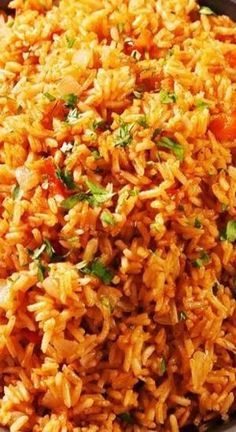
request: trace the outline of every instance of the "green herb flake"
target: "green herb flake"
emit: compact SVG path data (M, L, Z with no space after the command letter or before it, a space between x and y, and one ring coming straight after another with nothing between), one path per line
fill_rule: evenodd
M135 188L136 189L129 190L129 196L131 196L135 197L139 195L139 189Z
M196 100L195 104L196 108L200 109L209 108L209 105L203 100L200 99Z
M117 133L115 137L115 147L123 147L123 148L129 145L132 141L132 136L131 132L134 126L133 122L132 124L131 124L123 122L117 131Z
M70 110L67 116L66 121L68 124L72 125L76 124L80 114L78 109L76 108Z
M177 97L175 93L174 92L170 92L162 90L161 89L160 96L160 102L163 104L171 104L176 102L177 101Z
M67 45L70 50L72 47L73 47L76 40L75 38L72 38L68 36L66 36Z
M108 225L112 225L111 226L116 224L116 222L114 216L109 212L105 210L104 210L101 216L101 218L102 222L103 222Z
M54 256L55 256L55 251L52 245L48 239L46 239L45 238L44 243L46 247L45 246L45 251L50 259L51 258Z
M183 149L182 145L171 139L167 137L164 137L156 144L160 147L166 148L172 151L175 155L180 161L183 161L185 152L184 151L184 147Z
M195 228L199 229L203 226L202 225L201 221L197 218L195 218L194 225Z
M92 153L92 155L96 161L100 159L101 159L101 155L99 151L97 150L93 150Z
M180 311L178 314L179 321L186 321L187 317L186 313L184 311Z
M44 281L46 272L47 271L47 267L42 264L40 260L38 262L38 269L37 273L38 281L42 283Z
M65 104L68 108L73 109L75 108L78 102L78 97L74 94L70 93L70 94L64 96L63 99L65 102Z
M44 97L45 97L51 102L55 101L56 99L56 97L55 97L49 93L47 91L45 94L44 92Z
M163 357L160 364L160 371L162 376L164 375L167 369L167 366L165 358Z
M121 413L117 415L117 418L121 421L130 425L133 425L134 423L135 422L133 417L131 413L127 412L123 412L125 413Z
M192 261L192 263L193 267L197 268L201 268L203 266L208 264L210 260L210 259L209 255L204 251L201 251L200 254L199 258L195 260Z
M12 195L13 200L17 200L20 196L21 191L19 185L17 185L13 188Z
M98 130L103 131L107 131L105 130L109 129L109 126L106 121L102 120L94 120L93 124L92 126L95 131Z
M92 205L94 206L98 206L106 202L111 198L113 194L104 188L97 184L96 184L89 180L88 181L87 179L86 184L89 189L89 193L87 197L88 202Z
M87 266L82 268L81 270L83 273L92 275L98 277L104 284L109 285L111 282L113 278L113 275L110 269L105 267L103 263L98 259L95 259L91 264Z
M148 123L146 115L142 115L144 116L140 116L140 117L137 121L138 125L142 126L144 128L148 128Z
M200 14L205 15L216 15L214 11L209 7L205 6L202 6L200 9Z
M63 200L61 204L61 207L66 210L70 210L79 202L86 201L87 197L87 194L83 192L80 192Z
M58 178L68 189L73 190L76 188L76 185L73 179L73 175L69 172L65 170L58 168L56 172L56 174Z
M220 234L220 240L222 241L226 241L226 240L232 243L236 241L236 221L232 220L227 223L226 228L223 229Z

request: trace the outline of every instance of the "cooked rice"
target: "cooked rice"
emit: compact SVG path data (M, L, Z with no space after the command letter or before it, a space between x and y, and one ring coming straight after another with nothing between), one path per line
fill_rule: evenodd
M1 201L0 238L0 425L13 432L122 432L178 432L184 426L193 424L201 429L207 421L219 416L226 420L235 406L236 384L236 317L235 304L236 282L236 167L236 26L229 18L212 14L209 10L201 10L194 0L15 0L10 5L16 12L15 16L0 15L0 197Z

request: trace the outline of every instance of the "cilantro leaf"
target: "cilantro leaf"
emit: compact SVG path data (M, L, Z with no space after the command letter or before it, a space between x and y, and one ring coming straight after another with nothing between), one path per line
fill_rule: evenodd
M81 272L95 276L102 280L103 283L109 285L111 282L113 278L113 275L110 269L105 267L103 263L98 259L95 259L90 265L86 266L81 269Z
M173 140L167 137L163 137L157 144L158 146L166 148L171 150L180 161L183 161L184 157L184 149L181 144L180 144Z
M73 179L73 175L65 170L58 168L56 172L57 177L62 181L67 188L72 190L76 188L76 185Z
M203 226L202 225L201 221L197 218L195 218L194 225L194 227L199 229Z
M15 200L20 197L21 192L20 189L19 185L17 185L13 188L12 195L13 200Z
M99 206L99 205L104 203L109 200L112 196L112 193L107 191L107 190L99 185L96 184L89 180L88 181L87 179L86 184L89 189L90 194L89 194L87 199L91 205L95 206Z
M123 147L123 148L129 145L132 141L132 136L131 132L134 126L133 122L132 124L131 124L123 122L117 131L117 133L115 137L115 147Z
M232 220L228 222L226 226L222 231L220 235L220 240L224 241L225 240L226 240L232 243L236 241L236 221Z
M175 93L174 92L170 92L163 90L161 90L160 95L160 100L162 104L168 104L175 103L177 101L177 97Z
M109 212L106 210L104 210L101 216L101 218L102 222L103 222L108 225L115 225L116 223L114 216Z
M69 49L73 47L76 39L74 38L72 38L68 36L66 36L67 45Z
M78 202L85 201L87 198L87 194L84 192L80 192L76 194L67 198L62 201L61 206L63 209L68 210L72 209Z
M209 255L204 251L201 251L200 253L200 257L195 260L192 261L192 263L193 267L197 268L201 268L203 265L207 265L209 263L210 259Z
M49 93L47 92L43 94L45 95L44 96L51 102L55 101L56 99L56 97L55 97Z
M148 126L147 118L146 115L141 115L137 122L137 123L144 128L147 128Z
M38 271L37 273L38 281L42 283L43 282L45 278L45 274L47 270L47 267L42 264L40 260L38 262Z
M77 95L71 93L69 94L64 96L63 98L65 102L65 104L68 108L73 109L75 108L78 102L78 98Z
M121 413L117 415L117 418L121 421L123 422L131 425L135 423L134 419L131 413L127 412L123 412L125 413Z
M203 100L199 99L197 100L196 100L195 104L196 108L203 109L205 108L209 108L209 105Z
M160 368L161 375L164 375L167 369L166 361L164 357L163 357L161 361Z

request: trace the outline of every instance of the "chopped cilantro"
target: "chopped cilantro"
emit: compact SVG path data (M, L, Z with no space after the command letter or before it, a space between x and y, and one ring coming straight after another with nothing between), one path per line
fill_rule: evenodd
M76 185L73 179L73 175L65 170L58 168L56 172L56 174L57 176L68 189L73 190L76 188Z
M82 201L86 201L87 197L87 194L84 192L80 192L63 200L61 204L61 207L66 210L69 210L73 208L77 203Z
M196 99L195 106L200 109L209 108L209 106L204 100L198 99L197 101Z
M129 190L129 196L138 196L139 192L139 189L136 188L136 189Z
M224 241L225 240L226 240L232 243L236 241L236 220L232 220L228 222L226 226L222 231L220 235L220 240Z
M201 221L197 218L195 218L194 225L194 227L199 229L203 226L202 225Z
M56 97L55 97L49 93L47 92L43 94L45 95L44 96L51 102L55 101L56 99Z
M79 113L80 114L77 108L73 108L75 109L71 109L68 114L66 120L66 122L70 124L71 125L72 125L76 124L79 117Z
M180 161L183 161L184 157L184 149L181 144L180 144L173 140L167 137L163 137L157 144L158 146L166 148L171 150Z
M90 204L94 206L98 206L101 204L106 202L107 201L112 197L112 193L107 191L106 189L97 184L96 184L89 180L87 180L86 183L87 187L89 188L90 196L88 196L88 200Z
M76 39L74 38L72 38L68 36L66 36L67 45L69 49L73 47Z
M65 102L65 104L68 108L73 109L75 108L78 102L78 97L74 94L70 93L70 94L64 96L63 98Z
M93 125L92 125L94 130L98 130L105 131L110 128L109 127L109 126L106 121L102 120L94 120Z
M138 124L144 128L147 128L148 126L147 118L146 115L143 115L142 117L141 115L137 122Z
M216 15L214 11L209 7L205 6L202 6L200 9L200 14L205 15Z
M93 150L92 152L92 156L93 156L95 160L97 160L101 159L101 156L99 151L97 150Z
M165 104L169 104L174 103L176 102L177 98L176 94L174 92L170 92L162 90L161 89L160 95L160 99L161 103Z
M109 212L106 210L104 210L101 216L101 218L102 222L103 222L108 225L115 225L116 223L114 216Z
M117 131L117 133L115 139L115 146L118 147L125 147L130 144L132 140L132 136L131 132L134 125L133 123L131 124L123 122Z
M51 258L55 255L55 251L52 245L48 239L46 239L45 238L44 243L46 247L45 246L45 251L47 254L49 258Z
M112 197L112 193L107 191L107 190L99 185L96 184L89 180L88 181L87 179L86 184L89 190L88 192L81 192L69 197L62 201L61 206L63 208L67 210L69 210L73 208L78 202L83 201L88 201L90 205L95 206L99 206L99 205L104 203L110 199Z
M17 185L13 188L12 195L13 200L15 200L20 197L20 191L21 193L19 185Z
M183 311L181 311L178 313L179 321L186 321L187 317L186 313Z
M38 281L42 283L43 282L45 278L45 274L47 270L47 267L42 264L40 260L38 262L38 271L37 273Z
M113 278L113 275L110 269L105 267L103 263L98 259L95 259L91 264L86 266L81 269L82 272L86 274L90 274L97 277L102 280L103 283L107 285L109 285L111 282Z
M196 258L198 259L192 261L192 263L193 267L197 268L201 268L203 266L208 264L210 260L210 258L208 254L204 251L201 251L200 254L199 258Z
M135 422L132 414L128 412L123 412L125 413L121 413L117 415L117 418L121 421L128 424L132 425Z
M164 357L163 357L160 364L160 369L161 375L164 375L167 369L166 361Z

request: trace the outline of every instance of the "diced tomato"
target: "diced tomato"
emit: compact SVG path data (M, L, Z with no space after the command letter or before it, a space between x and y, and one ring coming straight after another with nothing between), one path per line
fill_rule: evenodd
M209 128L211 131L219 141L229 140L233 140L236 139L236 111L229 115L223 114L219 115L213 120L210 123Z
M233 51L226 54L226 59L229 64L232 68L236 68L236 51Z
M51 158L47 158L49 159L45 159L44 163L41 169L41 174L47 176L49 183L50 190L55 194L67 195L68 191L61 181L58 178L56 174L56 170L52 160Z
M65 101L59 100L55 102L52 102L49 104L42 120L42 125L43 123L44 128L51 130L53 126L53 118L57 118L61 120L64 120L69 111L67 107L66 107L64 102Z

